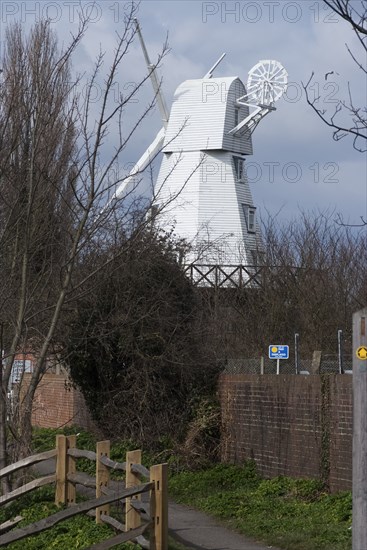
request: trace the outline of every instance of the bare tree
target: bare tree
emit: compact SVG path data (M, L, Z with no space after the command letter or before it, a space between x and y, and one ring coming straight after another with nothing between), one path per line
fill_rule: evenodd
M2 277L1 306L3 320L7 322L4 342L7 354L2 379L0 434L1 467L5 464L7 448L6 435L9 427L15 440L27 442L24 432L26 426L19 423L8 422L7 395L15 355L30 346L43 348L40 339L50 328L49 308L53 309L62 286L59 274L67 262L68 241L65 229L71 230L71 210L74 206L73 191L75 184L74 172L77 134L75 124L75 105L69 104L70 58L82 35L82 27L63 57L58 55L56 40L46 22L33 28L28 39L24 37L21 26L17 24L7 31L3 68L0 115L1 124L0 183L1 204L0 208L1 270ZM28 409L35 387L44 368L48 348L52 339L51 331L27 392L25 408Z
M114 169L126 147L154 105L154 99L146 106L131 127L127 127L123 115L149 77L145 75L127 95L116 98L114 84L119 75L119 68L127 55L136 33L134 21L136 8L133 4L125 19L122 34L118 36L112 62L106 74L102 75L104 54L99 55L83 98L79 95L77 78L72 85L71 64L73 56L88 27L88 20L81 20L79 30L65 50L59 52L56 37L47 22L37 23L28 37L19 26L11 27L7 33L0 96L0 239L3 252L0 263L4 283L0 296L6 355L2 379L0 430L0 468L6 464L9 452L7 438L10 429L13 441L13 459L26 454L30 445L32 401L38 384L47 366L47 361L53 346L57 349L63 320L81 295L88 291L90 281L123 251L116 248L87 272L81 268L89 250L98 246L104 251L126 224L131 223L134 206L128 192L121 200L110 201L111 196L127 175ZM16 415L9 417L7 394L14 360L17 353L32 350L36 356L36 363ZM100 104L92 106L94 85L103 80ZM114 131L114 147L106 147L107 136ZM142 232L149 221L139 214L139 227ZM164 49L158 57L157 65L165 53Z
M312 98L309 89L313 82L314 74L313 72L307 83L303 85L308 103L325 124L333 129L333 138L337 141L349 135L353 138L353 147L360 152L366 152L367 126L367 110L365 105L358 105L353 97L353 91L349 82L348 85L348 97L337 102L333 112L329 113L317 105L320 98ZM324 4L330 8L336 14L351 25L352 30L357 38L361 50L361 54L354 52L347 44L346 46L350 54L352 59L361 73L361 85L365 90L365 85L367 74L367 68L365 62L367 51L367 6L365 0L323 0ZM326 80L335 71L331 71L324 76Z
M225 288L216 293L207 289L203 296L203 320L212 334L210 344L216 350L218 358L225 359L252 358L264 355L270 342L292 342L295 332L302 333L301 352L310 354L315 349L331 352L337 329L343 329L346 339L351 336L351 313L364 304L367 279L366 237L363 230L357 231L348 227L335 225L332 212L301 212L296 220L282 223L278 220L270 217L264 222L262 228L264 252L262 258L258 285L241 289Z

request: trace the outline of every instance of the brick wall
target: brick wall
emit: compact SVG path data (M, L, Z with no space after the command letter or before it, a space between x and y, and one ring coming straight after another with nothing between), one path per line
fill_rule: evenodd
M254 459L262 475L269 478L282 475L325 479L332 491L351 489L352 475L352 377L347 375L300 376L290 375L224 375L220 379L220 394L223 424L222 437L222 458L223 462L240 463L247 459Z
M47 428L57 428L64 426L76 425L88 430L94 429L93 422L82 394L77 390L69 386L68 376L46 373L37 388L33 404L32 415L32 425ZM25 374L23 383L25 387L29 381L30 375Z

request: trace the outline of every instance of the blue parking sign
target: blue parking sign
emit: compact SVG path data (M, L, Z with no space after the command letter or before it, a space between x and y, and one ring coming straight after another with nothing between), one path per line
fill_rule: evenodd
M289 346L287 345L274 345L274 344L269 346L269 358L272 359L288 359L289 357Z

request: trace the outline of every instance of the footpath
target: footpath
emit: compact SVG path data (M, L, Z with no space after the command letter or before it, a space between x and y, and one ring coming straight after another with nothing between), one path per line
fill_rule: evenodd
M180 505L171 501L169 502L169 527L170 535L179 542L188 548L199 550L203 549L208 550L269 550L267 549L277 550L275 547L262 545L228 529L209 516L190 507Z
M214 519L207 515L190 507L177 504L171 501L169 503L169 534L180 543L190 549L197 550L278 550L275 547L262 545L226 528ZM55 459L50 459L38 464L34 467L35 471L42 475L47 475L55 471ZM78 485L76 490L81 494L88 496L94 496L94 490Z

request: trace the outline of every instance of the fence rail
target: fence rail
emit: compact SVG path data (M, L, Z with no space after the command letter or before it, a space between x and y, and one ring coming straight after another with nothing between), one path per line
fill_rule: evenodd
M168 550L168 519L167 464L154 465L149 470L141 464L141 450L127 452L125 462L116 462L110 459L110 441L97 442L96 452L76 448L76 436L57 435L55 449L29 457L0 470L0 478L26 467L31 466L45 460L56 457L56 470L54 474L36 479L11 492L0 497L0 504L4 504L22 495L46 484L56 483L55 494L55 502L58 506L67 504L67 508L33 524L10 531L0 536L0 547L51 528L58 523L82 513L94 516L96 523L106 523L121 532L107 540L92 546L93 550L104 550L124 542L133 541L150 550ZM96 476L92 477L76 470L76 461L80 458L86 458L96 463ZM76 488L77 484L96 489L95 498L76 504ZM125 504L125 524L110 515L110 504L122 500ZM120 486L123 482L109 479L111 471L124 471L126 474L125 487ZM12 528L24 518L18 517L0 525L0 533ZM140 501L141 494L150 492L149 505ZM149 542L142 536L147 530L151 530ZM142 482L140 478L145 478L149 481Z
M184 265L184 271L194 285L199 287L220 288L259 288L263 285L262 276L265 266L237 265L197 264Z
M23 459L4 468L0 470L0 478L4 477L21 469L25 467L34 465L45 460L56 457L57 452L56 449L51 449L53 450L43 452Z

